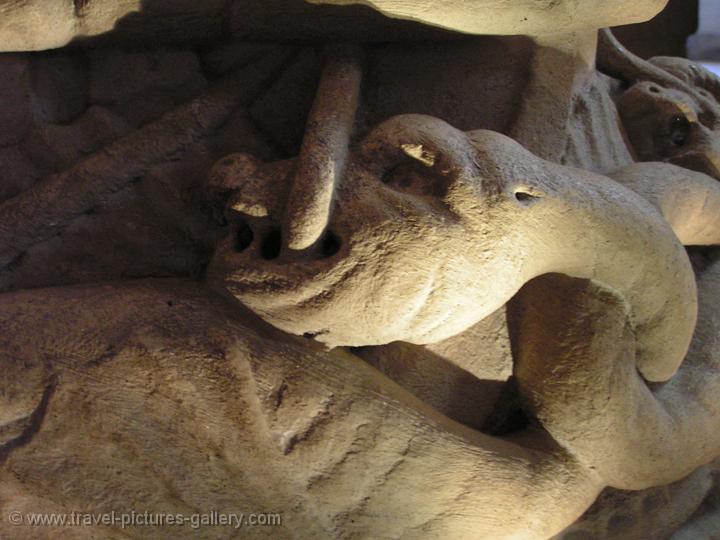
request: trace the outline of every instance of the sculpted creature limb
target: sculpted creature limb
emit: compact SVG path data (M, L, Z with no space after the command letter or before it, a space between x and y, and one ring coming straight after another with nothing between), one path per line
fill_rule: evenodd
M281 59L258 62L257 77L250 84L243 78L231 76L188 103L95 153L66 170L49 176L22 193L0 204L0 271L29 248L55 235L84 213L102 204L113 194L124 189L153 166L171 160L191 145L216 130L240 104L250 100L278 67Z
M575 520L597 495L603 484L540 430L531 430L519 441L503 440L468 428L441 415L353 355L339 349L328 352L309 341L286 335L257 322L201 285L166 279L6 293L0 306L3 346L13 377L0 379L5 396L46 396L45 405L12 399L13 407L2 407L3 425L26 429L4 430L0 469L5 487L17 483L12 496L1 498L2 511L48 507L49 501L38 501L60 475L73 474L73 482L54 492L58 512L80 507L89 511L131 511L137 502L128 492L147 494L144 507L183 512L196 508L230 511L264 509L282 513L285 527L271 529L274 538L319 537L335 537L351 533L359 537L546 538ZM244 538L266 537L268 528L246 528ZM177 538L177 528L157 528L159 537ZM51 474L38 474L38 459L53 469ZM231 531L219 527L210 538L226 538ZM23 331L31 324L47 319L33 334ZM0 531L15 530L3 520ZM32 528L35 539L46 531Z
M683 245L690 246L707 246L720 244L720 215L717 210L720 209L720 193L716 180L704 174L671 164L655 162L640 162L626 167L612 174L612 178L642 196L656 207L668 222Z

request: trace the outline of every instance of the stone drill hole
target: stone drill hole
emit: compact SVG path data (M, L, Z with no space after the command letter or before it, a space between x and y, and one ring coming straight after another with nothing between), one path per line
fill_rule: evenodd
M276 228L269 231L262 242L261 247L261 256L266 260L272 260L277 258L280 254L282 242L281 230Z
M325 258L331 257L337 253L341 247L341 243L339 238L332 231L328 231L323 238L321 244L321 255Z
M237 231L235 235L235 250L238 252L242 252L249 247L252 243L254 238L254 234L252 230L246 222L242 222L239 226Z

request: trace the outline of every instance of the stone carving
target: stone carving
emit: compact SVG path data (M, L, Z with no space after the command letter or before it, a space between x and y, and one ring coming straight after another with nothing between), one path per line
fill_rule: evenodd
M679 60L639 61L602 32L598 67L629 87L594 71L595 32L576 27L590 5L555 2L542 9L488 2L503 18L461 17L462 9L437 12L414 3L369 2L393 15L484 33L540 33L562 9L580 37L486 38L445 45L449 55L411 43L405 50L369 43L318 48L237 41L186 51L128 52L106 49L4 57L18 107L0 111L0 121L15 127L0 152L8 171L29 171L0 204L0 400L0 537L54 538L68 529L15 526L4 518L11 512L280 512L282 528L243 528L242 537L461 538L634 538L705 534L717 524L718 358L720 271L714 247L720 242L720 202L713 134L717 80ZM505 50L514 61L517 114L491 88L459 89L457 96L479 95L498 110L484 117L481 106L456 129L463 107L431 92L410 107L395 86L382 84L396 58L417 57L434 89L455 51ZM72 531L79 537L197 537L191 528L122 529L97 524ZM607 1L592 12L597 25L650 17L663 2L637 2L630 14ZM672 106L687 113L682 137L670 129ZM203 528L203 538L228 538L239 533L229 527ZM480 63L481 80L493 81L492 63ZM652 140L642 138L649 123L659 126ZM88 14L104 4L91 2L78 8ZM114 66L126 66L126 78L118 83ZM523 12L529 21L502 27ZM65 102L55 85L78 97ZM167 251L180 254L176 265L167 263ZM113 229L123 242L107 247ZM308 114L300 142L293 135ZM626 148L617 118L631 140Z
M607 29L601 32L599 59L600 68L624 81L629 86L618 99L618 109L634 151L640 161L667 161L720 179L720 134L717 127L720 116L720 81L714 74L686 59L667 57L658 57L645 61L628 52Z
M662 0L647 0L629 5L616 0L597 2L586 0L571 2L564 0L539 4L531 0L521 0L509 4L500 0L484 0L480 2L448 2L440 3L429 0L412 0L400 2L396 0L310 0L315 3L334 4L362 4L370 6L391 17L421 21L429 24L475 34L517 34L532 35L557 34L575 31L585 28L596 28L643 21L657 14L666 3Z
M336 190L336 208L323 224L327 235L311 253L290 251L282 242L282 209L295 215L283 202L291 180L305 186L317 177L297 178L304 172L286 161L264 166L243 155L222 160L211 174L211 185L233 188L227 218L234 225L209 268L211 283L236 297L273 325L289 332L312 337L330 345L372 345L400 341L422 344L436 342L463 331L507 303L523 284L543 274L558 273L590 280L620 296L626 307L635 350L628 351L647 381L664 381L671 377L686 354L695 323L695 280L685 255L661 219L635 195L609 180L538 160L507 137L491 132L462 133L430 116L395 116L371 132L360 144ZM530 406L556 440L560 440L612 486L638 488L653 484L662 473L670 482L687 472L673 472L673 457L649 463L647 447L658 449L676 428L665 423L669 411L656 399L643 394L643 381L628 382L622 394L629 402L616 410L637 409L644 422L624 426L614 439L622 446L599 451L598 439L583 430L606 435L620 427L595 407L583 406L594 415L582 421L583 436L578 436L577 409L563 413L568 404L596 399L584 384L577 386L580 394L571 399L572 389L562 393L563 401L557 404L558 363L568 353L568 379L577 385L577 345L568 352L549 353L547 333L537 357L525 364L517 357L516 377L521 388L538 401ZM720 239L717 225L720 189L712 179L671 165L643 164L623 168L615 178L655 202L686 244L717 244ZM632 440L643 461L637 463L620 448ZM545 409L564 419L542 418ZM543 374L539 364L546 363L552 374ZM534 343L533 339L520 339L519 355L524 343ZM357 319L357 307L362 307L363 319ZM603 245L610 246L612 253L603 254ZM715 449L697 463L712 457Z
M684 252L672 241L662 242L663 237L673 238L662 219L652 225L654 212L632 193L603 178L542 162L508 138L492 132L461 133L437 119L420 116L393 117L367 135L336 192L336 206L316 256L285 251L278 227L283 218L253 226L239 219L209 268L210 277L274 325L296 334L309 334L330 345L373 345L399 340L422 344L436 342L465 330L506 303L524 283L540 275L553 271L597 281L621 294L629 304L640 343L639 368L650 380L663 380L672 375L685 354L694 324L694 280ZM223 187L237 181L241 194L232 199L231 207L250 217L269 217L283 205L279 201L290 188L282 181L292 167L286 162L264 169L242 157L221 161L212 178ZM353 313L353 306L362 306L369 316L360 322ZM638 276L654 276L645 283L655 291L642 290ZM613 257L604 257L599 246L612 245ZM714 194L714 186L699 176L699 184ZM625 255L616 246L621 237L628 251ZM638 257L643 246L652 246L645 255ZM556 231L556 239L548 239L550 229ZM666 262L660 270L654 257ZM651 300L661 290L664 297ZM597 260L613 260L607 266ZM690 200L677 202L695 206Z

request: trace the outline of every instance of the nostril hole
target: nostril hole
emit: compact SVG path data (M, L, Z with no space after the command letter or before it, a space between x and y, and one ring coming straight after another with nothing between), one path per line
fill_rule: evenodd
M282 239L280 229L273 229L267 233L267 234L263 240L260 248L261 256L266 260L276 259L279 255L281 250L281 243Z
M339 238L332 231L328 231L323 238L321 244L321 255L325 258L331 257L337 253L341 247L341 243Z
M650 92L653 93L660 93L660 89L656 86L650 86L649 89Z
M252 230L246 222L241 222L235 236L235 250L238 252L242 252L248 248L252 243L254 238L254 234Z

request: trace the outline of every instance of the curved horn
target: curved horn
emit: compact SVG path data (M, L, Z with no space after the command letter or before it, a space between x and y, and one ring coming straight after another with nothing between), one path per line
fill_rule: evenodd
M688 59L662 56L650 58L648 62L657 67L684 81L689 85L701 88L709 92L716 101L720 102L720 78L702 66Z
M631 84L641 80L645 80L668 86L686 89L686 85L681 80L657 66L637 56L624 47L615 37L607 27L599 31L597 62L598 68L603 72Z

